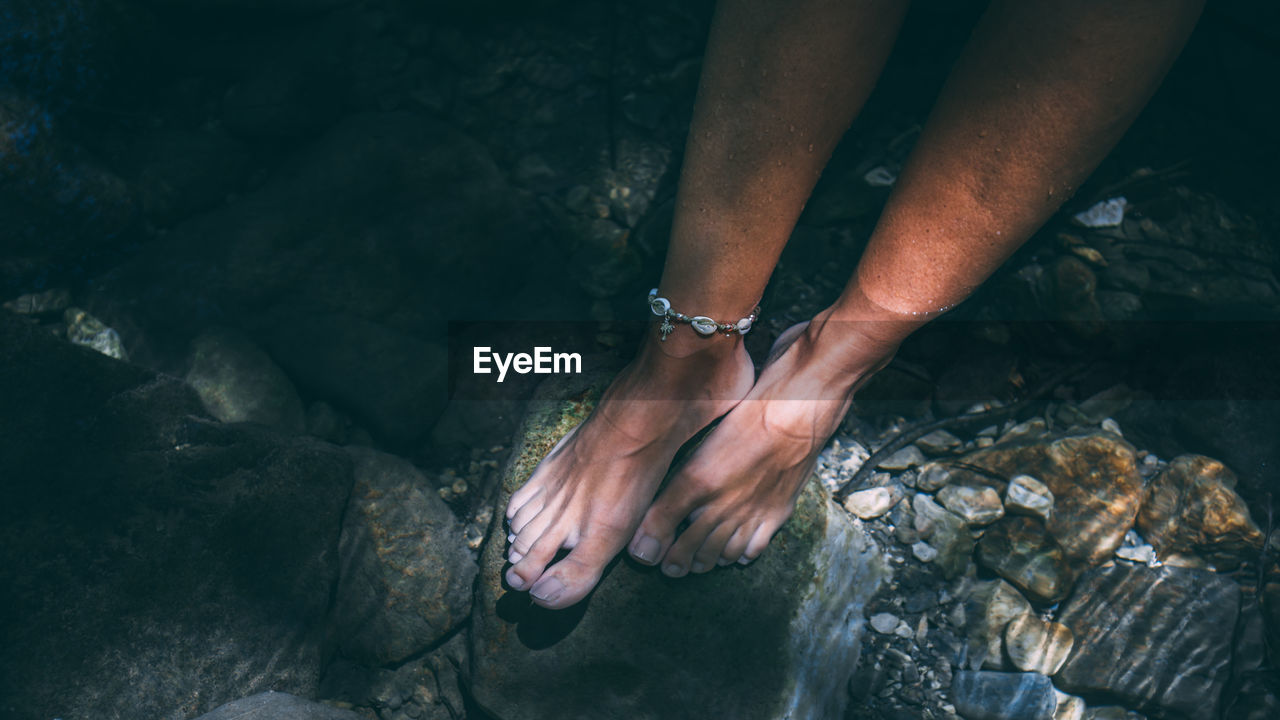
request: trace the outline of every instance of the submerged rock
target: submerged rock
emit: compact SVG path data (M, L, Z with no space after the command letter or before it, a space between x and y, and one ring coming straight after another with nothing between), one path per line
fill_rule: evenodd
M333 629L342 654L356 661L376 666L400 662L441 640L467 617L476 567L466 546L462 526L428 482L425 476L406 460L370 449L353 447L348 449L355 462L355 484L345 517L339 552L343 570L334 604Z
M362 716L354 712L337 708L308 700L285 693L270 691L225 704L206 714L200 716L194 720L361 720Z
M949 510L959 515L971 526L987 525L1003 517L1005 510L997 493L990 487L977 488L968 486L952 485L942 488L937 494L938 501Z
M203 333L192 342L190 365L186 380L195 389L206 409L215 417L225 422L256 422L296 433L304 431L305 419L302 403L291 381L267 354L241 333L228 329L214 329Z
M592 595L574 608L551 612L531 605L526 594L509 591L502 584L506 532L500 512L495 514L478 579L471 631L472 651L469 681L474 698L487 711L506 720L619 717L839 718L847 698L847 683L857 665L865 604L887 573L883 557L861 528L810 483L801 495L795 513L760 558L748 566L733 566L674 580L624 560L611 566ZM603 378L588 386L581 377L565 377L543 384L525 419L495 507L501 507L558 439L590 413Z
M1143 482L1138 470L1135 449L1127 442L1110 433L1092 432L1045 441L1028 440L1001 444L971 453L961 458L965 464L982 468L995 477L1011 478L1023 474L1033 476L1046 486L1054 498L1053 513L1046 525L1047 530L1069 560L1097 564L1111 557L1134 522L1142 498ZM1004 491L1007 484L987 475L952 467L952 485L960 478L967 484L994 486L997 491Z
M968 619L967 630L969 667L974 669L985 668L998 670L1004 668L1003 640L1006 626L1012 619L1031 613L1031 605L1015 588L1005 581L998 579L980 584L972 593L964 604L965 614Z
M1156 717L1188 718L1219 717L1220 700L1229 678L1241 593L1235 580L1210 572L1169 567L1149 568L1120 564L1086 572L1060 614L1060 622L1073 630L1076 647L1056 678L1061 688L1080 695L1103 694Z
M1039 517L1042 521L1047 522L1051 519L1053 511L1054 497L1048 487L1029 475L1019 475L1012 478L1005 492L1004 505L1006 511L1012 514L1021 514Z
M73 343L87 347L114 359L128 361L129 356L117 331L81 309L73 307L67 309L64 316L67 327L67 339Z
M1262 548L1264 536L1252 519L1244 500L1235 492L1236 476L1222 463L1204 456L1183 455L1173 459L1148 487L1137 521L1137 527L1159 555L1194 552L1220 568L1230 570Z
M977 558L980 564L995 572L1023 591L1034 601L1051 604L1064 599L1070 590L1076 574L1058 543L1046 532L1043 523L1028 517L1011 517L989 528L978 544Z
M7 717L24 720L70 717L114 719L192 717L220 704L272 688L306 696L315 692L324 661L324 621L338 572L338 532L352 480L350 459L332 446L247 424L227 425L205 418L197 396L185 383L72 346L0 312L0 396L24 412L0 415L0 476L9 479L0 518L5 534L0 549L0 580L10 610L0 614L0 692Z
M933 561L943 572L945 577L952 578L962 574L971 562L974 544L966 522L963 518L940 505L927 495L919 493L913 497L912 506L914 513L914 530L938 552Z
M1074 639L1070 629L1060 623L1043 620L1032 614L1025 614L1009 622L1005 629L1005 649L1014 666L1023 671L1052 675L1059 670L1072 650Z
M954 676L952 684L953 701L957 711L967 720L1053 720L1058 701L1049 677L1035 673L1007 673L983 671L959 671Z

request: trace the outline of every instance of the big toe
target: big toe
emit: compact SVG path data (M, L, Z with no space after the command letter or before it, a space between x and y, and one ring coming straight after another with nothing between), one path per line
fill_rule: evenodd
M618 546L599 541L584 540L580 545L542 574L528 591L536 604L551 609L562 609L580 602L595 588L603 573L604 568L617 552Z

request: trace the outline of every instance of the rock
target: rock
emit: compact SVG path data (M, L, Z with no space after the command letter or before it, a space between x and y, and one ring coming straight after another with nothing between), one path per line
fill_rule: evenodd
M1023 440L1036 440L1042 438L1047 432L1047 424L1043 418L1035 417L1009 428L999 435L998 442L1002 443Z
M1144 716L1138 713L1132 712L1121 706L1102 706L1104 707L1091 708L1086 711L1085 716L1085 720L1145 720Z
M996 492L988 487L977 488L957 485L950 485L937 492L937 499L943 506L959 515L971 526L987 525L1003 517L1005 510Z
M483 555L472 617L469 685L477 703L488 712L505 720L594 717L655 717L814 718L841 717L849 680L857 665L865 604L887 573L882 555L856 524L811 482L800 495L795 512L761 557L748 566L730 567L671 581L654 569L623 562L611 566L589 599L565 611L546 611L531 605L526 594L507 591L502 584L506 530L501 513L496 513ZM501 507L558 439L588 414L607 377L586 375L554 377L539 389L517 437L495 507ZM725 632L724 618L751 632ZM591 678L591 693L582 693L582 678Z
M114 359L128 361L129 357L117 332L83 310L73 307L65 310L64 317L67 327L67 339L76 344L85 346Z
M985 668L995 670L1004 669L1003 639L1005 627L1012 619L1031 613L1031 605L1015 588L1005 581L997 579L979 584L964 603L965 613L968 620L967 631L969 667L973 669Z
M931 455L940 455L947 454L956 449L962 444L959 438L944 429L938 429L916 439L914 444L924 452Z
M920 537L924 538L938 552L934 562L943 572L945 577L952 578L962 574L971 561L974 543L964 519L934 502L932 498L922 493L918 493L913 497L914 526Z
M186 380L195 390L209 414L224 422L256 422L298 434L304 430L305 418L302 403L291 381L271 358L242 333L231 329L212 329L204 332L192 342L190 365Z
M1028 440L1001 444L962 456L963 463L985 469L988 473L975 473L956 467L951 468L952 484L989 485L1000 491L1005 491L1005 484L988 476L1011 478L1023 474L1038 478L1054 496L1053 514L1046 524L1047 530L1069 560L1097 564L1111 557L1134 522L1142 497L1143 481L1138 471L1135 449L1127 442L1111 434L1094 431L1041 441Z
M908 445L891 454L877 465L878 469L894 471L900 471L909 469L925 463L927 459L918 447L914 445Z
M1042 522L1026 517L1009 517L989 528L978 543L977 558L980 564L998 574L1028 595L1035 602L1053 604L1065 598L1075 579L1076 573L1058 543L1046 531Z
M1028 613L1018 617L1009 622L1005 629L1005 649L1014 666L1025 672L1035 672L1046 675L1054 675L1065 662L1071 651L1074 639L1070 629L1060 623L1046 621L1033 614Z
M1056 691L1057 705L1053 718L1055 720L1083 720L1088 709L1085 701L1079 697Z
M1057 699L1050 679L1038 673L1009 673L961 670L955 673L952 683L952 699L958 713L968 720L1052 720L1057 706Z
M237 191L248 166L248 154L238 143L220 134L205 130L193 130L165 127L146 134L128 154L140 158L137 179L139 203L144 215L153 224L164 227L226 202L228 194Z
M1075 256L1060 256L1052 268L1054 292L1054 311L1057 319L1062 321L1081 338L1094 337L1105 328L1105 320L1096 295L1098 278L1087 264Z
M306 432L311 435L334 444L346 444L351 428L350 420L324 401L315 401L308 405L306 413Z
M891 613L883 612L872 615L869 621L872 628L877 632L883 634L893 634L900 624L899 618Z
M864 520L868 520L880 517L889 511L902 497L901 491L894 493L890 487L874 487L852 493L847 497L844 503L845 509Z
M1240 604L1240 589L1234 580L1211 572L1168 567L1153 568L1118 564L1089 571L1080 579L1073 594L1061 610L1059 621L1073 631L1076 647L1055 679L1064 690L1082 695L1105 694L1145 713L1161 717L1219 717L1219 703L1230 674L1233 641Z
M40 478L39 482L12 483L0 513L6 541L0 546L0 577L10 609L0 615L0 677L4 677L5 714L18 720L57 717L90 717L107 719L192 717L223 703L273 688L309 697L315 692L326 656L324 624L338 572L338 532L352 481L350 460L341 450L308 439L281 435L256 424L221 424L205 417L199 399L187 384L62 342L0 312L0 395L24 412L0 415L0 478Z
M950 481L950 473L944 464L930 462L921 467L916 480L916 489L926 492L935 492L946 486Z
M1135 546L1124 546L1117 549L1116 556L1123 559L1148 565L1152 565L1156 562L1156 557L1154 549L1151 545L1144 544Z
M438 642L467 617L476 567L466 546L462 525L452 514L423 474L407 461L369 448L348 448L354 461L355 483L343 526L339 555L343 569L334 603L334 634L344 656L375 667L400 662Z
M70 292L65 288L55 288L42 292L25 294L3 304L3 308L17 314L28 315L38 315L64 312L72 303Z
M1054 496L1047 486L1029 475L1017 475L1012 478L1006 489L1004 503L1005 510L1011 514L1021 514L1036 517L1047 523L1052 517L1054 501Z
M925 563L931 562L938 557L938 551L927 543L922 541L912 544L912 553L918 560Z
M286 693L268 691L228 703L195 719L196 720L360 720L363 716L351 711L340 709L294 696Z
M1159 554L1195 552L1221 569L1235 569L1242 560L1255 556L1262 547L1264 536L1251 518L1248 507L1234 489L1236 476L1222 463L1204 456L1183 455L1174 458L1149 486L1137 519L1137 527Z

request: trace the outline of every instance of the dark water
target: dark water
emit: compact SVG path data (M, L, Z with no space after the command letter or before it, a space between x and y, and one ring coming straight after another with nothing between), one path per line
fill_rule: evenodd
M484 717L456 675L465 620L405 660L354 659L324 631L340 571L330 550L343 519L350 460L337 447L366 445L409 460L467 532L479 527L537 374L514 371L502 382L473 372L477 345L515 354L543 346L580 354L586 370L615 370L634 351L662 265L711 2L414 2L403 0L0 0L0 301L11 301L0 326L0 447L7 596L0 608L0 716L26 718L191 717L269 687L352 704L368 716ZM1270 540L1280 435L1280 243L1276 74L1280 67L1280 13L1268 3L1214 2L1149 106L1075 197L970 299L905 342L895 361L860 394L841 435L882 441L904 426L954 417L976 403L1013 403L1069 365L1080 368L1021 412L1091 427L1111 417L1134 446L1166 460L1190 452L1221 460L1239 479L1236 491ZM764 315L747 341L758 363L777 334L832 302L852 271L889 191L862 180L872 168L899 169L983 2L916 3L878 87L824 172L764 297ZM1279 639L1280 568L1271 547L1232 575L1263 609L1263 636ZM1254 675L1223 684L1222 717L1257 706L1278 681L1266 651ZM1121 194L1130 204L1122 225L1089 230L1071 223L1072 214ZM318 439L314 447L200 419L209 413ZM892 717L904 707L872 697L854 704L856 717ZM297 485L226 484L239 474L298 479ZM128 365L66 353L69 340L128 361ZM332 532L309 545L306 515L330 522ZM199 458L174 458L180 446L207 448Z

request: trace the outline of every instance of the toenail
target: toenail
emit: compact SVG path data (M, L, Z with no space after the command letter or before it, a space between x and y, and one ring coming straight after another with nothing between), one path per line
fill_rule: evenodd
M554 603L563 594L565 587L559 579L554 577L549 577L541 580L531 588L530 593L532 596L546 603Z
M699 573L703 572L707 570L707 566L702 562L694 561L691 570L695 573Z
M510 563L514 564L519 562L523 559L524 555L518 551L512 548L508 555L508 559Z
M678 577L684 574L684 568L678 564L668 563L663 568L663 572L669 576Z
M516 590L523 590L525 582L519 575L515 573L514 568L507 570L506 579L509 585Z
M731 561L722 557L717 560L717 565L722 567L731 564Z
M517 536L516 535L512 533L513 534L508 534L507 539L508 543L513 543L515 540Z
M752 560L745 555L744 555L739 558L737 562L742 565L748 565Z
M651 536L645 535L635 544L634 554L637 559L652 564L657 562L661 547L659 541Z

